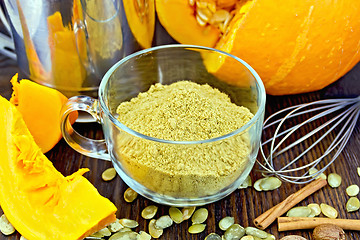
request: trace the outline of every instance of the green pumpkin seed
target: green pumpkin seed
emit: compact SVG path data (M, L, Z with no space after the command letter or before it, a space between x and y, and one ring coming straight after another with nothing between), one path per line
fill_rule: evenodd
M138 237L137 235L137 240L151 240L151 235L143 231L140 231Z
M321 210L319 204L315 203L310 203L312 204L308 204L307 207L311 209L311 214L307 217L312 217L319 216L321 212Z
M241 239L239 240L254 240L254 237L250 235L248 235L241 237Z
M248 235L255 236L261 238L265 238L269 235L264 231L253 227L246 227L245 229L245 233Z
M259 179L256 181L255 182L253 186L256 191L262 191L261 185L260 185L262 180L264 179L262 178L260 179Z
M106 236L110 236L111 235L111 231L106 227L102 229L101 229L98 231L92 234L91 237L96 237L101 238Z
M171 219L169 215L165 215L163 216L162 216L155 221L155 227L159 229L164 229L169 227L173 224L173 220Z
M0 218L0 231L5 235L10 235L15 232L15 228L13 226L9 221L5 215L3 214Z
M252 186L252 181L250 176L248 175L244 181L238 188L238 189L242 189Z
M116 174L116 172L115 168L110 168L106 169L105 171L103 171L102 175L102 179L105 181L110 181L115 178Z
M205 208L201 208L197 210L196 210L193 215L191 219L192 223L195 224L199 224L205 222L208 216L208 210Z
M260 180L260 188L264 191L269 191L274 190L280 187L282 183L281 180L275 177L265 177L267 178L263 178L261 182Z
M346 192L348 196L353 197L357 195L358 195L360 190L358 185L352 184L354 185L351 185L346 188Z
M317 175L318 171L319 170L315 168L311 168L310 170L309 168L309 173L310 177L312 174L312 177L317 179L320 178L325 179L326 181L327 177L324 173L319 173L321 174Z
M138 194L137 192L130 188L128 188L124 193L124 200L129 203L133 202L136 198L137 198Z
M232 240L239 239L245 235L245 229L241 226L238 224L234 224L228 228L225 232L223 236L224 238L224 240Z
M141 215L144 219L151 219L156 215L158 208L158 207L154 205L150 205L148 206L142 210Z
M170 207L169 211L169 215L172 220L176 223L178 224L182 222L183 220L183 214L178 208L174 207Z
M320 205L321 211L326 217L335 219L336 217L337 219L338 214L337 210L331 206L327 205L328 204L321 203Z
M298 206L300 207L295 207L289 210L286 215L288 217L306 217L310 215L312 211L311 210L309 207L305 206Z
M127 227L133 229L131 228L135 228L140 224L134 220L123 218L124 219L120 219L119 221L122 226Z
M183 220L187 220L191 218L196 208L195 206L191 207L186 207L182 208Z
M210 233L209 235L205 237L205 240L222 240L222 239L218 234L214 233Z
M346 206L347 213L348 212L353 212L359 210L360 206L360 202L358 198L356 197L352 197L347 201Z
M206 224L194 224L190 226L188 230L189 233L194 234L200 233L204 231L206 227Z
M109 239L110 240L137 240L138 233L131 231L128 231L124 232L118 232L112 235Z
M268 232L268 236L264 239L262 240L276 240L276 237L273 235L269 233Z
M330 173L328 176L328 180L327 178L328 183L332 188L336 188L340 186L342 181L342 180L341 176L335 173Z
M132 230L132 229L128 227L124 227L122 228L117 232L131 232Z
M163 233L163 229L157 229L155 226L156 219L155 221L155 219L151 219L149 223L149 228L148 226L149 233L151 236L152 237L156 239L160 237Z
M219 228L224 231L226 231L230 226L234 224L235 220L234 221L234 217L225 217L219 221Z
M116 218L116 221L110 224L109 223L108 229L112 232L116 232L121 231L119 230L125 227L121 225L118 218L117 220Z

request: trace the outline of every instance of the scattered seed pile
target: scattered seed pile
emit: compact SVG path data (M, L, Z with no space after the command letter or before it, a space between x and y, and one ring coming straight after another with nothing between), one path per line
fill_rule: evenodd
M175 197L197 197L212 194L228 186L237 178L247 164L250 151L249 137L247 133L237 135L223 140L200 144L168 144L137 138L125 133L119 135L116 143L118 155L124 166L131 174L133 178L153 191L163 194L171 195ZM241 127L254 116L247 108L238 106L232 103L227 95L207 85L201 85L187 81L181 81L170 85L155 84L147 92L141 93L136 97L127 102L120 104L117 110L119 121L134 130L145 135L161 139L180 141L192 141L210 139L227 134Z

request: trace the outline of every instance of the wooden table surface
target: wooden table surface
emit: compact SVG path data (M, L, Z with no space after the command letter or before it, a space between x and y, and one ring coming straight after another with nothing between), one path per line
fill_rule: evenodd
M176 224L165 230L163 236L159 239L203 239L211 232L222 233L217 224L224 216L234 216L235 222L245 227L253 225L253 220L260 214L284 199L290 194L301 188L303 186L287 183L283 183L279 189L267 192L258 192L251 188L237 190L223 200L205 206L209 211L209 216L206 222L207 226L203 233L195 235L190 235L187 230L191 224L190 220L180 224ZM60 172L66 176L85 166L91 170L85 175L101 194L111 200L118 208L117 217L135 219L140 223L135 231L147 230L148 221L141 218L140 213L144 207L154 203L140 196L132 203L126 203L123 199L123 192L127 187L118 176L110 182L104 182L100 175L105 169L111 167L110 162L88 158L76 152L67 145L63 139L46 155ZM339 188L333 189L327 186L306 199L298 205L305 205L311 203L326 203L335 207L339 212L339 218L360 219L360 212L346 213L345 204L348 198L345 192L346 187L351 184L360 184L360 178L356 172L356 168L360 166L360 125L359 121L345 149L335 162L324 173L336 172L342 176L342 183ZM320 91L304 94L289 96L267 96L266 116L287 106L345 94L360 95L360 63L350 73L332 85ZM0 55L0 94L9 100L11 93L10 79L16 72L20 72L16 62ZM86 124L78 124L77 129L90 138L102 138L101 127L95 123ZM297 234L309 239L312 231L308 230L284 232L278 232L276 223L273 223L266 231L273 234L278 238L291 234ZM251 177L253 182L262 176L259 172L259 165L255 164ZM360 232L346 231L347 239L360 239ZM19 233L8 236L0 235L0 240L20 239ZM159 205L158 217L167 213L169 207ZM293 121L300 121L301 117L296 117ZM321 124L319 119L315 124Z

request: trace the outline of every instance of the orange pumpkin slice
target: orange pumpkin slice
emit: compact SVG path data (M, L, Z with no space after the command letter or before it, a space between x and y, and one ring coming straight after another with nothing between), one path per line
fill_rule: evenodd
M4 98L0 97L0 152L0 205L8 219L21 235L30 240L44 239L51 240L71 240L82 239L112 222L116 219L115 213L117 209L108 199L101 196L90 182L81 175L89 169L81 169L70 176L66 177L56 170L52 164L41 151L34 141L18 109Z
M65 27L60 12L56 12L47 18L49 34L48 40L50 48L52 65L52 73L54 84L59 89L64 92L69 91L73 91L81 89L82 86L86 77L86 70L80 58L82 57L85 63L87 61L85 51L85 44L79 36L78 49L77 47L75 38L75 34L69 27ZM78 1L74 1L74 14L79 17L79 3L75 4ZM79 57L78 51L80 53L80 57Z
M24 79L18 82L18 73L11 80L13 87L13 93L10 102L14 104L22 115L25 122L36 143L41 149L43 153L45 153L54 147L61 138L62 136L60 128L60 112L63 105L67 100L67 98L57 90L38 84L29 80ZM72 117L72 123L78 117L74 115Z
M212 26L201 26L196 19L195 14L195 6L190 6L187 0L156 0L155 4L157 13L159 20L162 25L173 38L180 43L185 44L191 44L212 47L216 44L220 36L220 31L216 28Z
M143 48L149 48L151 47L154 34L155 26L155 4L154 0L126 0L128 1L123 1L124 9L129 26L131 31L135 38L138 42Z

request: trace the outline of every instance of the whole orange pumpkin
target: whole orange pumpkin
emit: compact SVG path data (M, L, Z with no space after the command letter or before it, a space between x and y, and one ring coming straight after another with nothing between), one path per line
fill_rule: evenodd
M246 1L242 0L156 0L156 9L160 22L172 37L180 43L201 45L218 48L237 56L249 63L259 74L265 85L267 93L274 95L297 94L321 89L338 79L351 69L360 59L360 1L342 0L335 1L311 0L291 0L283 1L261 0ZM229 71L229 64L225 61L211 67L215 72ZM236 74L232 74L235 80L230 81L236 83Z

